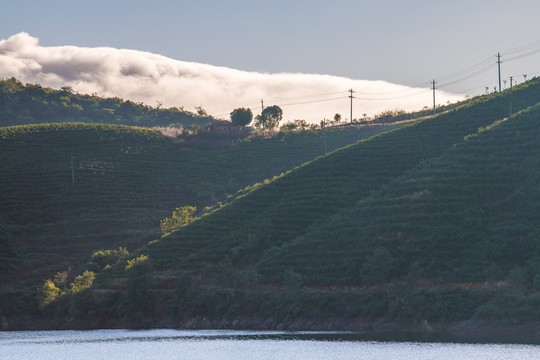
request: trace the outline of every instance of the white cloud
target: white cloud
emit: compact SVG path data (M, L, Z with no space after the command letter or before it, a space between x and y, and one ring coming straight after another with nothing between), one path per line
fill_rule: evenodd
M262 98L265 106L278 105L282 107L285 120L302 119L318 123L323 117L330 118L336 113L341 113L344 119L350 117L350 101L347 90L352 88L356 91L353 106L353 118L359 118L365 113L369 115L390 109L416 110L432 104L432 93L427 84L425 88L413 88L381 81L354 80L342 77L325 75L280 73L274 74L242 71L228 68L171 59L163 56L141 51L103 47L91 48L72 46L46 47L39 45L39 40L26 33L20 33L0 41L0 77L15 77L26 83L38 83L46 87L59 88L66 85L81 93L97 93L103 96L115 96L152 105L161 100L166 107L176 106L191 110L198 106L205 108L210 114L226 118L235 107L250 107L256 115L260 111ZM437 104L460 100L463 96L437 91Z

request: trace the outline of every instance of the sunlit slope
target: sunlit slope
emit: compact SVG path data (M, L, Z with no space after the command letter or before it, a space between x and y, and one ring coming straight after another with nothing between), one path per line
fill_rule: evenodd
M266 280L278 281L288 265L279 258L268 260L280 254L279 247L287 246L301 236L312 231L316 231L317 226L331 217L353 206L386 184L403 175L423 162L440 156L454 145L461 142L465 136L476 133L477 129L507 116L511 100L514 112L536 104L540 90L540 81L536 79L512 91L484 97L451 111L353 145L307 164L238 200L217 212L198 221L150 246L147 250L156 268L177 268L197 271L209 263L229 262L238 267L256 267ZM302 266L319 268L324 272L325 263L308 262ZM321 256L337 261L333 254L321 252ZM289 257L302 257L301 253L290 252ZM353 229L348 237L355 237L357 229ZM351 273L350 278L354 278L355 274Z
M186 146L166 138L151 130L124 126L74 123L6 127L0 129L0 221L2 257L9 258L10 282L23 286L26 279L33 285L57 272L71 269L75 272L88 261L89 254L96 250L127 246L131 251L160 236L159 220L167 216L178 206L193 205L200 209L211 204L212 195L219 201L248 185L270 178L323 154L324 144L321 132L290 133L279 137L242 142L229 149ZM389 126L376 126L327 132L327 148L332 150L378 133Z
M540 162L540 104L532 108L460 141L439 157L424 161L413 170L392 181L375 193L357 203L355 207L327 220L291 242L267 252L257 268L272 279L276 268L285 268L300 274L305 284L371 285L389 284L403 279L428 281L432 284L506 283L519 288L540 287Z

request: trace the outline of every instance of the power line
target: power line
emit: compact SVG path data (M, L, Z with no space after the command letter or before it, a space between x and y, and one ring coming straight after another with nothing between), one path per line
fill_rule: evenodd
M476 76L488 70L493 66L492 57L488 57L477 63L463 69L438 78L439 82L439 87L444 87L458 83ZM500 76L500 59L502 56L517 55L509 58L505 57L505 61L509 61L525 57L540 52L540 41L536 41L534 42L500 52L496 55L498 59L496 63L499 69L499 78ZM529 51L522 54L519 54L525 51ZM534 49L531 51L528 50Z
M458 83L464 80L470 79L490 69L494 66L494 63L488 63L490 64L485 64L483 68L478 69L476 72L469 74L463 76L455 80L445 83L440 84L439 87L444 87Z
M335 100L344 99L344 97L334 97L336 98L324 99L316 100L303 102L291 103L279 104L279 106L289 106L298 105L309 104L314 103L331 101Z
M309 101L301 102L290 103L286 103L274 102L281 107L291 106L309 104L315 103L332 101L337 100L343 100L344 98L342 95L341 97L337 97L326 99L322 99ZM220 117L229 115L229 113L221 113L223 114L213 115L216 117ZM264 104L262 99L261 98L261 104L263 110L264 108Z
M463 69L450 74L438 77L440 83L457 77L461 79L471 73L475 75L482 72L486 69L486 67L492 64L492 58L488 57L470 66ZM535 42L531 43L507 50L499 52L496 56L505 56L517 54L521 52L533 49L535 50L531 51L524 54L517 55L513 57L504 59L508 61L528 56L538 52L540 52L540 40ZM453 80L452 83L456 83ZM448 83L444 85L450 85Z
M333 92L319 94L306 96L287 98L277 98L277 100L282 101L295 100L312 98L324 96L339 94L345 92L343 91L337 91Z
M314 98L324 96L332 95L342 93L344 93L344 91L335 91L333 92L323 93L310 95L293 97L287 98L275 98L275 101L283 101L296 100ZM241 106L245 106L245 103L242 104L226 105L217 109L213 109L213 111L218 112ZM250 102L250 104L255 104L255 102Z
M532 48L539 47L540 47L540 40L527 44L523 45L518 47L503 51L501 52L505 55L511 55L524 51L526 51Z
M433 95L435 95L435 87L434 82L438 84L438 88L446 87L467 80L471 79L489 70L497 63L499 74L499 91L502 91L500 67L501 62L501 57L505 55L505 61L511 61L532 55L540 52L540 41L530 43L497 53L497 62L494 64L491 56L480 61L474 64L457 71L438 77L437 81L423 82L414 86L393 91L379 92L357 92L350 89L346 91L351 94L348 96L351 100L351 121L352 119L352 106L353 100L370 101L384 101L410 97L423 93L428 89L423 89L413 92L417 87L426 87L428 83L432 85ZM282 106L292 106L325 102L343 99L345 97L335 97L287 103L286 101L293 100L311 99L336 94L344 93L345 91L335 91L324 93L284 98L275 98L274 102ZM220 109L232 109L246 104L225 106ZM372 97L362 97L354 96L353 93L360 95L375 95ZM396 96L379 97L376 95L389 95L391 94L401 94ZM476 87L464 91L468 91L480 88ZM226 116L230 113L217 115L218 116ZM256 107L254 101L250 107ZM515 56L508 57L510 54Z
M360 97L356 97L354 98L358 100L373 101L381 101L392 100L409 97L415 96L419 94L423 93L427 91L427 89L422 89L414 93L398 96L382 98L368 98Z
M401 93L405 91L412 91L416 89L417 88L424 87L431 83L430 81L426 81L412 86L407 86L407 89L401 89L392 91L378 92L366 92L356 91L357 94L366 95L386 95L390 94Z
M506 61L510 61L513 60L518 59L529 56L536 53L540 52L540 48L533 51L517 56L512 57L507 59Z
M445 75L437 77L440 81L444 81L449 80L453 78L460 77L462 77L469 73L474 72L483 67L489 64L490 65L492 64L492 60L491 56L489 57L484 59L472 65L452 73Z
M243 107L248 108L254 107L259 105L260 101L252 101L254 102L244 103L240 103L242 104L237 103L236 105L230 105L221 107L217 109L212 109L208 111L210 112L221 112L226 111L230 109L234 109L239 107Z
M381 98L368 98L352 96L352 94L348 96L351 100L351 110L352 108L352 100L375 101L385 101L398 99L408 97L415 96L419 94L424 93L427 89L422 89L414 93L391 97ZM342 100L346 97L341 96L340 97L336 97L324 99L320 99L308 101L288 103L281 103L281 101L274 102L281 107L301 105L317 103L332 101L337 100ZM219 117L226 116L231 113L222 113L213 116ZM346 92L356 93L357 92L351 89Z

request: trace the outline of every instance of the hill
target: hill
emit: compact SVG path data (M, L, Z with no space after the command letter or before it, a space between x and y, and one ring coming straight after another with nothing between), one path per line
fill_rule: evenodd
M104 98L95 94L85 95L76 93L69 87L64 87L59 90L48 88L35 84L23 84L15 78L0 79L0 126L11 126L28 124L77 122L115 124L149 127L174 125L184 127L198 126L203 127L215 121L202 110L197 114L187 111L182 108L172 108L164 109L159 106L153 107L118 98Z
M70 123L0 127L0 181L2 188L0 195L0 279L2 283L0 291L0 313L6 313L5 306L12 306L15 298L20 299L19 304L28 313L37 306L36 288L46 279L61 273L68 274L68 284L86 265L92 253L104 249L114 249L121 247L133 252L150 241L160 237L160 220L170 216L173 209L186 205L196 206L201 214L205 207L219 206L219 202L229 202L240 189L276 176L316 157L324 154L324 137L320 131L291 132L268 138L245 139L227 147L216 147L211 144L224 139L202 134L181 142L149 129L117 125ZM330 151L402 124L360 126L330 130L326 134L326 147Z
M189 257L190 261L182 260L182 264L187 268L200 266L199 260L218 261L225 256L231 256L231 249L249 243L248 237L257 233L262 224L267 224L263 232L266 244L261 250L282 245L304 234L309 228L350 207L395 178L401 176L428 159L437 157L470 134L474 134L478 128L487 126L508 115L509 92L486 97L454 110L375 137L344 148L316 161L306 164L249 195L222 209L212 217L205 217L191 226L168 237L149 249L157 264L161 263L161 249L165 249L163 263L171 262L169 256ZM535 92L540 80L514 91L514 109L527 107L536 104ZM253 263L255 256L262 256L261 251L236 260L243 265L246 259ZM204 236L198 232L204 228Z
M419 321L445 321L496 317L502 313L513 321L538 319L534 307L537 301L535 290L538 228L533 221L538 197L533 185L539 171L537 129L540 110L536 103L540 80L534 79L513 91L486 96L447 112L349 146L301 166L262 186L247 190L233 202L144 248L127 262L122 261L98 274L93 288L87 289L84 297L62 297L48 311L60 311L71 300L72 316L127 320L153 324L164 321L171 326L272 326L306 327L309 320L313 326L331 328L331 319L341 319L340 328L358 328L375 319ZM514 111L526 110L507 119L511 100Z

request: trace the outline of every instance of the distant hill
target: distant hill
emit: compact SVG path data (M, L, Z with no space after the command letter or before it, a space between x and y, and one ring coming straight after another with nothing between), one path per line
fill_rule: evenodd
M535 305L538 301L538 227L536 220L538 198L536 182L540 171L538 137L540 113L537 96L540 80L535 79L509 92L486 96L450 111L352 145L306 164L260 187L253 189L226 206L145 247L127 263L121 262L98 275L92 295L95 302L79 304L101 316L155 323L156 319L167 319L177 326L197 325L196 319L207 318L206 326L238 323L244 326L271 327L281 323L291 327L300 324L325 327L324 322L337 318L342 326L355 328L354 321L376 319L418 321L450 321L471 319L508 319L512 321L540 321ZM523 111L508 119L510 100L514 111ZM110 299L105 302L97 294Z
M85 95L76 93L69 86L56 90L35 84L24 84L14 78L0 80L0 126L8 126L45 123L72 122L117 124L146 127L165 126L172 125L186 127L198 126L203 127L215 121L212 117L204 113L196 114L182 109L154 107L118 98L106 98L95 95Z

